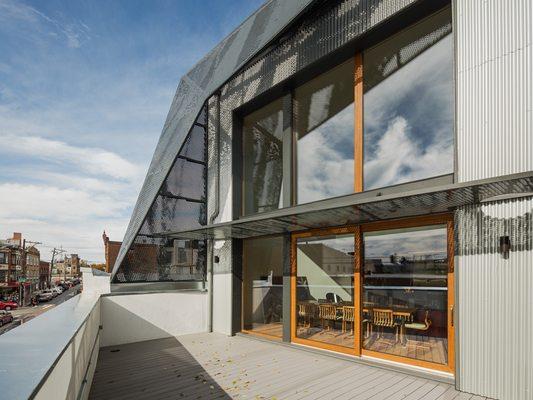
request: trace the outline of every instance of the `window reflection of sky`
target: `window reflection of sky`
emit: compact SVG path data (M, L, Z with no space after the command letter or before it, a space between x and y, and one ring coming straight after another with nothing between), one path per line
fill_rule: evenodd
M364 129L365 189L376 188L453 172L453 78L452 35L450 34L425 51L365 93L364 100Z
M326 247L328 247L347 254L354 252L355 242L355 238L353 234L336 236L303 238L298 239L298 244L321 244Z
M391 255L400 257L404 257L410 260L417 259L435 259L446 258L447 250L447 233L445 227L433 229L411 230L402 232L390 233L381 232L378 234L365 234L364 241L365 253L365 259L380 259L388 261Z
M337 196L352 193L354 176L353 171L354 166L353 155L353 127L354 107L352 103L333 117L305 136L298 141L298 204Z

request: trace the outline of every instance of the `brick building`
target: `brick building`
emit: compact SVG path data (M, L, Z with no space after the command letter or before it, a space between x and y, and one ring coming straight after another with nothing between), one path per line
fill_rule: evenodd
M0 241L0 298L11 299L18 301L22 301L23 304L29 304L33 293L38 289L40 265L40 251L34 246L26 247L26 240L22 238L22 233L15 232L12 238Z
M50 285L50 262L42 261L41 259L39 266L39 289L44 289L49 287Z
M102 236L104 244L105 258L106 272L110 273L112 269L118 255L122 242L118 241L111 241L107 235L105 231L104 231Z
M35 246L31 246L25 250L26 256L26 261L23 269L26 280L26 282L30 284L32 293L33 292L39 289L40 269L40 252Z

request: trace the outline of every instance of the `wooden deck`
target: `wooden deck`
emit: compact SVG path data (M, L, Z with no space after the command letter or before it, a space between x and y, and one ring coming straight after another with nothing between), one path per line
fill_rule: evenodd
M457 391L450 385L405 374L282 345L240 336L230 337L218 334L197 334L105 348L100 349L99 358L89 398L93 400L118 399L347 399L464 400L478 400L484 398Z

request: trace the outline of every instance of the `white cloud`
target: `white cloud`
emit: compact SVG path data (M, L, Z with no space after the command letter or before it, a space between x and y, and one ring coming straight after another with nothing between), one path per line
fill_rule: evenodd
M79 253L84 257L94 261L103 260L103 245L101 241L101 234L104 229L114 238L120 239L123 235L128 221L131 204L130 200L122 200L114 194L111 183L108 195L100 193L95 194L78 189L63 189L49 185L34 185L11 183L2 183L0 187L0 233L7 238L13 231L21 231L28 239L41 241L45 246L57 246L61 245L70 252ZM43 258L50 257L46 253Z
M142 179L143 171L140 167L126 160L117 154L112 152L97 148L75 147L63 142L35 136L22 136L6 135L2 140L2 146L0 149L0 153L9 154L13 153L53 162L59 162L76 166L80 169L90 174L110 176L114 178L135 181Z
M350 157L346 158L339 150L339 142L343 136L342 131L347 129L348 135L353 135L353 122L346 121L348 115L353 115L353 107L348 107L332 119L298 141L298 202L303 203L337 196L353 192L354 182L354 175L353 149Z
M389 125L387 130L377 143L377 149L372 159L365 161L365 179L371 187L383 187L391 185L445 174L450 172L450 165L453 161L453 148L448 138L443 137L441 141L436 141L431 145L424 149L412 141L407 134L409 128L406 119L402 117L396 117Z
M103 149L73 146L61 141L29 136L10 136L2 138L0 154L4 157L22 156L26 163L21 166L14 164L5 164L2 173L4 182L0 183L0 237L9 237L13 231L20 231L29 239L43 242L45 246L62 246L68 251L93 261L103 261L104 255L101 237L104 228L114 240L120 240L123 236L144 174L141 166L133 164L117 154ZM42 247L44 259L49 258L46 247ZM37 168L31 165L36 162Z
M0 22L5 25L7 24L15 30L23 30L22 24L28 24L42 35L54 37L63 37L68 47L73 48L79 48L84 40L89 40L89 28L85 23L72 21L66 22L60 21L59 19L51 17L30 6L19 1L5 0L0 0Z

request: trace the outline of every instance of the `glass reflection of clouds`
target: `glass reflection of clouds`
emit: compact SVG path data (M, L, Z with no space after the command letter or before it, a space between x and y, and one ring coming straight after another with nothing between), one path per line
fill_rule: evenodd
M346 194L353 192L354 170L353 152L354 144L354 125L353 80L354 63L352 59L325 73L298 88L295 92L294 105L294 126L297 136L297 202L300 204Z
M446 10L400 33L383 43L365 52L364 59L365 83L364 106L364 174L365 190L441 175L453 172L453 38L451 32L451 17Z
M399 230L390 230L365 234L365 259L377 259L388 260L391 255L399 257L404 257L409 260L422 259L431 259L435 260L440 259L447 258L447 239L445 226L438 226Z
M349 235L326 236L322 236L307 238L302 238L298 239L298 244L319 244L346 254L354 252L355 242L355 238L353 234L347 234Z

